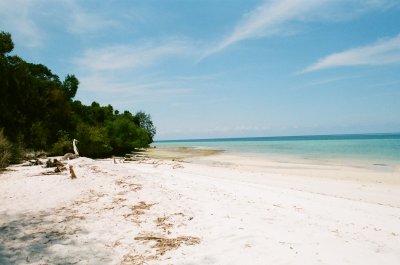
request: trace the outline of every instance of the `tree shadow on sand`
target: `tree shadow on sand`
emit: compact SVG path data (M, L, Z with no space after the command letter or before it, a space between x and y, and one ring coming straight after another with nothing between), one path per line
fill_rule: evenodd
M100 244L87 236L87 232L81 229L75 222L71 222L75 216L58 216L56 212L48 212L42 211L38 213L29 213L14 215L0 214L0 264L4 265L33 263L46 264L77 264L81 263L88 264L105 264L110 263L109 256L109 252L102 243Z

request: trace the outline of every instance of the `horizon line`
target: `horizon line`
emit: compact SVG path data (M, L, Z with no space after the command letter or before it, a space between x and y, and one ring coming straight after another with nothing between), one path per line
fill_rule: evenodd
M348 136L363 135L367 136L392 135L400 135L400 131L396 131L398 132L380 132L358 133L351 133L329 134L314 134L304 135L306 134L298 135L285 135L265 136L243 137L228 137L206 138L199 138L177 139L173 139L157 140L153 141L153 143L162 142L170 142L201 141L223 140L229 140L250 139L272 138L285 138L306 137L322 137L343 136Z

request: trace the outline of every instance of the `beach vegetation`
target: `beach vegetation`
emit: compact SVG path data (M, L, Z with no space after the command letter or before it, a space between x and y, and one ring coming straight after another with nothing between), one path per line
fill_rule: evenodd
M79 123L77 130L77 135L76 135L79 140L78 148L81 155L95 158L109 156L113 150L110 144L110 140L109 136L105 127L89 125L84 123Z
M14 44L11 37L11 34L6 32L1 32L0 35L0 56L5 56L3 55L12 51L14 47Z
M150 114L148 114L142 111L138 111L135 116L136 122L140 128L144 129L147 133L147 134L151 141L153 141L153 139L156 133L156 129L151 119L151 118Z
M11 143L32 150L44 150L53 155L62 155L66 152L72 152L72 139L78 139L82 155L90 157L105 157L111 155L119 155L132 151L137 148L148 147L153 140L156 130L150 115L142 111L133 114L128 111L117 111L110 105L103 106L96 102L86 105L75 98L79 88L79 80L75 75L69 74L62 80L45 65L30 63L15 55L11 55L14 45L10 33L0 32L0 126L3 130L3 135Z
M0 129L0 169L7 167L11 160L12 146L11 144L5 136L4 137L3 129Z
M126 153L130 151L135 149L148 147L146 143L152 142L150 136L149 138L149 133L144 129L140 127L133 121L134 117L131 115L122 114L124 115L119 115L112 121L107 124L108 131L110 136L112 149L119 153Z
M71 151L71 146L72 140L68 132L61 130L58 133L58 138L56 142L53 145L48 154L55 155L65 154Z
M24 150L22 142L21 135L17 136L17 141L14 143L8 140L8 138L4 135L4 131L3 128L0 128L0 169L2 169L8 166L9 164L18 163L22 157L24 152Z

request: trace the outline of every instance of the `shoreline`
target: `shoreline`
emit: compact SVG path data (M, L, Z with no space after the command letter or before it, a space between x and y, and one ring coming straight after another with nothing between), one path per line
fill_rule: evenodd
M400 247L398 243L400 236L400 186L398 171L391 172L336 165L303 164L291 161L270 161L223 153L195 156L189 150L178 149L190 153L182 158L157 159L151 158L116 164L113 159L95 160L82 157L71 161L79 178L71 180L67 172L50 175L42 175L49 170L39 166L25 167L17 165L0 174L0 264L24 264L28 261L32 264L54 263L99 264L341 264L397 264L400 260Z
M186 140L164 141L154 142L159 147L166 148L179 146L189 148L219 149L229 154L237 154L241 156L263 157L270 160L282 159L290 161L299 161L303 163L311 161L318 161L318 163L333 163L341 165L345 165L370 166L375 167L384 166L400 168L399 145L400 134L396 133L390 134L355 134L287 136L279 137L256 137Z
M156 148L150 148L142 153L152 158L159 159L173 159L177 160L182 159L187 159L188 161L195 162L206 163L207 157L211 157L209 165L215 160L221 159L228 163L231 159L233 164L240 164L258 166L265 164L284 165L317 165L329 167L340 167L342 166L350 168L364 169L381 172L385 172L400 173L400 162L392 160L381 160L349 157L335 158L320 157L320 158L300 156L295 154L287 155L283 154L240 152L227 151L225 150L201 146L166 146L159 146ZM309 172L304 173L308 174Z

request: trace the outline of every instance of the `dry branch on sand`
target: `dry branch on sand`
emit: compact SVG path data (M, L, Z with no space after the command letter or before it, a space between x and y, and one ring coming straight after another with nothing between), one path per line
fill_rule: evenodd
M70 160L78 158L79 156L75 154L71 153L66 153L62 158L62 160Z
M61 172L66 170L66 168L64 164L60 161L56 159L53 159L55 160L49 158L46 162L46 168L51 168L55 167L54 172L57 173L61 173Z
M157 242L151 247L156 249L157 255L163 255L168 251L173 250L178 248L183 244L188 245L192 245L199 244L201 240L197 237L187 236L181 236L174 238L167 238L165 237L148 234L149 235L144 235L138 236L134 238L135 240L144 241L153 241Z
M76 179L77 177L74 170L72 165L70 165L69 168L71 176L71 179Z
M154 255L150 256L138 255L129 255L129 254L124 256L122 262L121 261L120 265L142 265L149 264L145 261L149 261L154 260L158 258L158 256Z
M140 162L148 160L150 158L147 155L143 154L126 154L123 160L123 162Z
M136 216L139 215L141 215L145 213L144 210L149 210L152 206L156 204L157 203L149 204L145 203L147 202L142 201L137 204L131 207L130 209L132 210L132 214Z
M141 221L139 220L141 215L143 215L145 214L145 210L149 210L152 206L156 204L157 203L149 204L146 203L142 201L137 204L131 207L130 208L132 212L124 215L125 219L129 218L135 223L138 225L140 225Z
M159 217L155 222L157 227L162 229L164 229L162 230L168 234L172 233L168 230L174 227L173 223L169 222L167 222L168 218L166 217Z
M129 191L135 191L135 192L140 190L142 189L142 185L134 183L130 183L124 180L119 179L121 180L117 180L116 179L115 184L121 186L123 188L129 188Z

